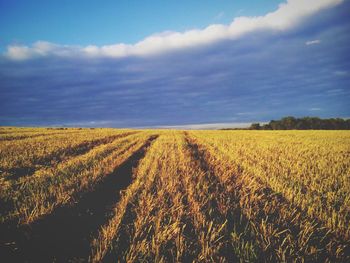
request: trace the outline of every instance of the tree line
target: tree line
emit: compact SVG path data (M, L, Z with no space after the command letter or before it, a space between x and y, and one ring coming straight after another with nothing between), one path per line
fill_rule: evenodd
M336 118L323 119L316 117L309 117L297 118L290 116L282 118L281 120L271 120L269 123L261 125L260 123L253 123L248 129L255 130L350 130L350 119Z

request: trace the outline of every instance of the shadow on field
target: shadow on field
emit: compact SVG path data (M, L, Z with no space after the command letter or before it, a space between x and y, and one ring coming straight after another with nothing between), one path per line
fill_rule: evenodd
M253 244L257 259L251 259L250 261L260 262L261 260L262 252L257 244L253 243L255 239L252 229L250 227L249 219L245 216L239 204L239 197L232 194L231 193L229 198L222 196L220 198L220 193L227 192L224 186L219 179L220 175L215 173L211 166L207 162L203 151L195 141L193 141L188 133L184 131L185 140L193 158L198 163L201 170L207 173L208 179L210 183L207 194L216 196L208 204L207 210L211 210L214 211L216 223L221 224L226 223L222 237L226 241L220 249L220 256L226 260L225 262L243 262L244 245ZM232 207L224 214L221 213L219 207L219 199L221 199L221 205L228 204L224 202L229 202ZM233 243L231 234L234 233L238 238Z
M58 207L53 213L27 226L21 226L14 230L1 228L7 232L13 232L8 234L11 238L11 242L7 241L4 245L0 236L0 253L2 262L86 262L90 253L90 243L93 237L97 235L98 231L102 225L106 224L113 215L113 208L120 198L120 191L126 189L131 183L133 170L144 156L152 141L159 136L152 136L144 145L102 181L97 185L93 191L85 193L79 201L71 206Z
M234 174L231 182L234 186L234 190L230 200L231 204L238 204L234 208L229 210L225 217L227 220L226 229L226 233L234 233L236 245L236 247L225 246L221 251L221 255L226 258L230 262L238 262L247 256L246 249L250 247L254 250L253 257L246 262L279 262L282 251L276 250L284 247L286 255L286 262L349 262L350 248L349 241L345 240L342 236L338 236L330 230L317 218L308 216L306 211L293 204L280 193L276 192L269 186L263 183L257 178L254 179L260 184L260 188L250 189L240 182L238 183L234 178L242 175ZM205 156L206 149L202 147L185 132L185 139L194 159L198 161L202 170L208 172L211 176L211 178L220 177L220 173L215 172ZM250 203L251 210L254 211L254 215L249 220L244 211L244 202ZM269 228L270 233L260 226L263 224ZM292 216L284 214L289 210L293 211ZM218 180L214 179L212 185L219 185ZM312 233L306 228L307 224L311 225ZM233 251L236 253L236 259L229 254ZM305 235L309 235L307 241L302 237ZM311 248L318 252L310 253ZM271 234L272 230L279 234ZM218 192L226 190L220 188ZM209 152L209 161L211 157ZM246 191L240 191L245 188ZM211 204L210 207L216 207Z

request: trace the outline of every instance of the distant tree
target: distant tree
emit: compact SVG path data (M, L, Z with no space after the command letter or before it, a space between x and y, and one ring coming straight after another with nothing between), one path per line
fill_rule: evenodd
M282 129L282 127L279 121L271 120L269 124L272 130L278 130Z
M294 117L290 116L282 118L280 122L281 122L281 127L282 125L283 129L295 129L296 127L297 121Z
M255 130L260 130L261 128L260 123L252 123L250 127L250 129Z
M325 119L321 119L317 117L310 117L296 118L291 116L287 116L279 120L272 120L267 124L261 126L260 123L253 123L249 129L256 130L292 130L290 129L305 130L311 129L320 130L350 130L350 119L335 118Z
M350 119L347 119L345 122L345 129L350 129Z
M266 130L271 130L272 129L270 124L264 124L261 129Z
M296 128L296 129L300 130L304 130L308 128L308 126L307 121L303 118L301 119L297 119Z

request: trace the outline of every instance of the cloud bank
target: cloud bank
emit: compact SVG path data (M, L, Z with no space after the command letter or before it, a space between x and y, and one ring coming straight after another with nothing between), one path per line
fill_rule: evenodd
M243 36L248 33L265 30L276 31L284 31L292 28L303 22L304 19L320 11L337 5L343 2L342 0L288 0L286 3L280 4L276 11L269 13L264 16L252 17L236 17L230 25L214 24L209 26L201 30L200 29L190 30L182 33L178 32L166 32L152 35L135 44L127 44L121 43L113 45L107 45L99 47L94 45L83 47L59 45L43 41L38 41L31 46L17 45L12 45L7 48L6 56L11 59L16 60L25 60L35 57L54 56L67 57L76 56L120 58L130 56L146 56L164 53L168 51L194 47L211 44L219 41L236 39Z

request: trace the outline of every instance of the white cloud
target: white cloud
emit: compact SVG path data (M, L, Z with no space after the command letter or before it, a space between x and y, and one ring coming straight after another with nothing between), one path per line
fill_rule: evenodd
M9 46L7 49L6 55L10 58L14 60L24 60L30 58L33 54L33 50L30 48L26 46L22 46L12 45L13 46Z
M81 53L81 49L77 47L71 46L59 45L44 41L39 41L34 43L31 47L19 45L13 45L8 47L6 54L6 56L14 60L23 60L35 57L41 57L45 56L52 55L63 57L67 57L71 56L75 54Z
M248 33L260 30L269 30L282 31L287 30L299 24L307 17L324 9L340 4L344 0L288 0L286 3L280 4L277 10L269 13L264 16L250 17L241 16L234 19L230 25L214 24L202 29L196 29L183 32L168 32L152 35L134 44L127 44L121 43L113 45L100 46L100 47L92 45L85 47L79 47L63 46L40 41L31 46L13 45L8 47L6 54L10 59L19 60L24 60L33 57L53 55L60 56L88 56L97 57L101 56L106 57L113 57L117 58L129 56L145 56L157 54L177 49L186 48L209 44L222 40L229 39L236 39Z
M315 45L320 43L321 41L317 39L318 40L314 40L306 41L305 44L308 45Z
M214 18L215 21L218 21L222 19L225 15L226 14L222 11L223 12L218 13Z
M335 71L334 74L338 76L345 76L349 75L349 72L348 71L338 70L340 71Z

